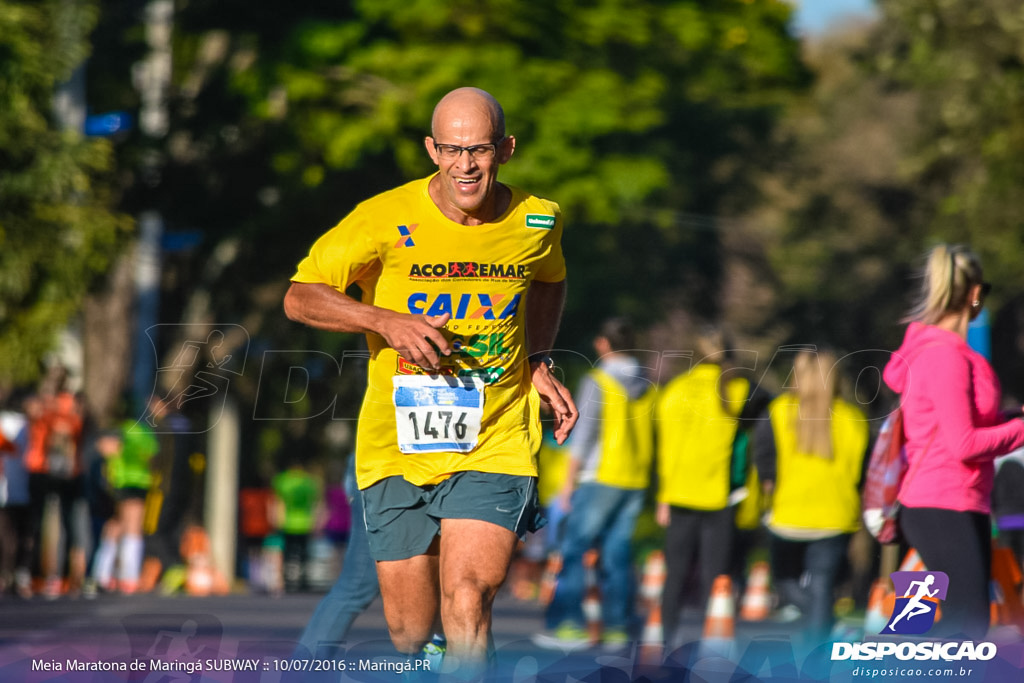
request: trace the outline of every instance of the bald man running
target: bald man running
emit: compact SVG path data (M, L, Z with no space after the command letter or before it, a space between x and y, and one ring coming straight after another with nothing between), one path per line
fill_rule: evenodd
M496 592L504 580L518 539L538 525L536 454L542 441L538 413L541 400L553 409L556 439L564 443L579 416L569 393L551 373L547 353L553 346L565 296L565 265L561 248L562 221L558 205L498 182L498 171L513 155L516 138L506 134L503 110L490 94L475 88L458 88L442 98L434 110L431 135L423 142L438 172L366 200L316 242L294 276L283 303L289 319L334 332L365 332L371 352L367 392L361 409L356 448L357 481L363 498L371 554L376 561L385 613L393 643L402 653L415 654L430 638L438 610L449 645L444 667L470 676L483 671L491 645L491 608ZM361 287L361 302L343 294L352 283Z

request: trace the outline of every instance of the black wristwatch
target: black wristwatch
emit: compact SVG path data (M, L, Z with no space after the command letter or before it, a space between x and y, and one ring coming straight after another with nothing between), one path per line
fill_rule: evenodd
M548 367L549 371L555 370L555 363L552 357L548 354L544 352L537 352L539 353L530 354L528 358L530 363L542 363Z

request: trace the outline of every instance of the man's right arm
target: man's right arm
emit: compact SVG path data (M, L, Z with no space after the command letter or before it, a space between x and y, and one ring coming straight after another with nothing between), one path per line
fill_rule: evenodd
M293 282L284 297L284 312L289 319L320 329L336 332L371 333L381 336L389 347L393 348L408 360L428 370L439 370L440 355L451 354L450 344L440 331L451 315L431 316L406 314L362 303L326 284Z

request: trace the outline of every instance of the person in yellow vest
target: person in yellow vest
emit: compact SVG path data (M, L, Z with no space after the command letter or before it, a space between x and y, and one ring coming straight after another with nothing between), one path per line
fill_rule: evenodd
M673 648L691 565L696 556L700 605L706 604L715 576L730 573L735 530L736 504L744 497L732 474L734 447L742 414L750 393L750 382L730 366L731 351L724 331L710 324L700 330L695 340L698 362L687 372L671 380L661 391L656 412L658 490L656 519L666 530L665 546L666 578L661 601L665 642Z
M770 402L766 419L758 425L754 441L755 460L765 493L772 498L766 523L771 535L771 563L775 586L782 606L794 605L804 618L803 630L810 647L828 637L833 621L834 586L845 561L849 540L860 525L860 500L859 485L870 440L868 422L862 410L838 396L838 371L835 353L809 348L798 353L794 361L793 388Z
M566 513L564 534L561 546L563 564L554 595L545 615L547 631L536 636L535 643L542 647L582 645L589 641L582 609L585 588L584 553L598 547L602 617L604 626L602 638L605 647L624 646L629 640L636 584L632 563L632 537L649 482L652 457L652 383L646 379L644 369L628 351L634 347L634 329L629 319L618 317L606 320L593 344L600 359L598 367L584 378L579 389L580 418L570 445L570 458L566 482L556 502Z

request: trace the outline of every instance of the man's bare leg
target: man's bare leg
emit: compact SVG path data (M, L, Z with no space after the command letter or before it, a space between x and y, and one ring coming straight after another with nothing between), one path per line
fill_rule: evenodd
M437 542L425 554L402 560L377 562L377 569L385 616L391 639L397 650L405 654L415 654L420 652L424 644L431 639L439 606L439 592Z
M458 675L467 677L485 671L490 646L492 606L497 592L506 577L518 538L513 532L489 522L465 519L443 519L441 524L440 563L441 615L448 643L445 669L450 658L458 667Z

